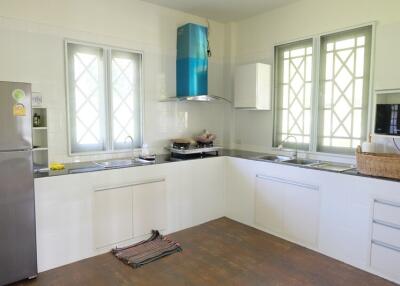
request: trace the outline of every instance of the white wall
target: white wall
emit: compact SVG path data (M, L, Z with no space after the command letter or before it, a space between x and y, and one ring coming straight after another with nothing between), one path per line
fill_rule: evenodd
M229 145L231 133L230 126L231 109L228 104L186 103L159 103L160 98L175 95L176 30L178 26L190 22L206 25L206 20L198 17L135 0L63 0L1 0L0 5L0 81L21 81L33 83L33 90L41 92L49 113L49 160L66 162L76 160L89 160L109 157L111 155L68 157L63 41L66 38L144 51L144 94L145 100L144 141L156 151L161 151L171 138L192 135L206 128L218 135L220 144ZM211 21L210 39L213 55L209 63L209 94L225 96L224 73L229 67L225 66L225 25Z
M232 24L234 36L233 45L235 64L241 64L255 62L273 63L273 46L276 44L318 34L346 28L373 21L377 22L376 34L375 75L373 79L374 89L400 88L400 12L400 1L396 0L303 0L295 3L251 18ZM259 151L267 151L272 148L273 120L272 111L248 111L236 110L235 115L235 133L234 142L237 148Z
M145 104L144 140L156 151L161 151L170 138L191 135L206 128L218 135L220 145L258 151L269 151L272 144L272 112L232 110L230 104L184 103L159 103L159 98L175 95L176 28L187 22L206 24L206 20L192 15L135 0L67 0L1 0L0 5L0 80L33 82L34 90L42 92L50 117L49 136L50 160L67 161L103 158L108 156L72 157L67 156L67 134L65 98L63 39L68 38L144 51L144 82ZM232 98L232 76L234 65L255 62L273 63L273 44L354 26L373 21L377 22L374 80L374 89L400 88L400 57L397 53L400 49L400 1L396 0L302 0L290 5L241 21L224 25L216 22L211 22L210 38L214 56L210 59L209 80L209 90L211 94Z

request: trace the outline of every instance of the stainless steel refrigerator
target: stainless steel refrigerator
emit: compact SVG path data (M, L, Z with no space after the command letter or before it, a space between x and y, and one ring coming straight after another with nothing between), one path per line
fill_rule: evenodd
M31 108L31 85L26 83L0 82L0 286L27 278L35 277L37 273L35 219L33 171Z

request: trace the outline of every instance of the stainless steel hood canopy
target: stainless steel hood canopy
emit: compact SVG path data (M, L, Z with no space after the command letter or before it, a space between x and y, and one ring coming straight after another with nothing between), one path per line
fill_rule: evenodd
M175 97L171 97L159 100L162 102L213 102L224 101L230 103L231 103L231 101L225 98L217 96L209 95L196 95L198 96L193 96Z

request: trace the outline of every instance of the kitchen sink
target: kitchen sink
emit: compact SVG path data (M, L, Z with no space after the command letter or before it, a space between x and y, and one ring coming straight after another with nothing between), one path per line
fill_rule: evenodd
M105 168L120 168L132 166L137 165L141 165L141 164L132 160L128 159L124 159L122 160L115 160L99 162L95 162L95 164Z
M304 159L298 158L293 159L284 161L284 163L295 164L295 165L312 166L320 163L320 161L316 160Z
M292 158L288 156L274 155L265 155L263 156L258 157L255 159L266 161L278 162L282 162L287 161L291 159Z
M337 163L329 162L324 162L317 164L313 165L313 167L320 169L334 171L338 172L342 172L350 170L355 168L355 166L350 164Z

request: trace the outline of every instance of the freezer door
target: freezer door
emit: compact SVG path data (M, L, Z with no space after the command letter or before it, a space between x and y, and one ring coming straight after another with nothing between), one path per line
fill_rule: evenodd
M32 147L31 100L31 85L27 83L0 82L0 151L13 150L20 150L29 149Z
M17 152L0 152L0 285L6 284L37 275L36 248L35 221L34 198L34 193L32 167L32 151L19 151Z

